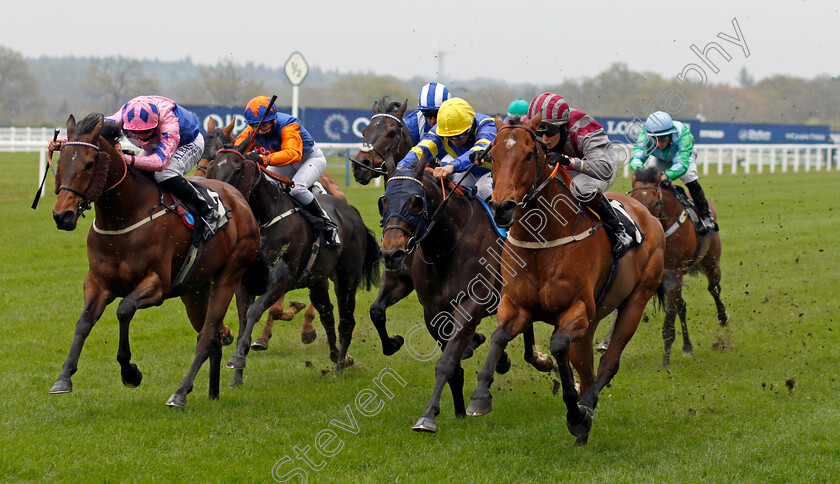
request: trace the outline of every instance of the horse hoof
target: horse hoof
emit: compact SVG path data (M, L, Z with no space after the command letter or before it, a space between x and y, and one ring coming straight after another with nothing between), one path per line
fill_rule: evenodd
M227 364L227 368L240 370L245 368L246 364L245 358L233 355Z
M575 447L581 447L587 445L588 441L588 433L587 435L581 436L576 438L576 440L574 444Z
M731 317L728 312L726 312L724 313L725 319L721 320L720 317L718 321L720 325L720 326L724 327L727 326L730 321Z
M499 374L505 374L510 370L511 366L511 360L509 356L506 352L503 352L501 357L497 363L495 371Z
M174 407L182 408L186 406L186 397L176 392L170 398L166 403L167 406Z
M72 392L72 382L69 380L57 380L54 385L49 392L51 394L59 394Z
M536 361L533 365L538 371L547 373L553 371L555 368L554 362L548 354L538 353L539 356L537 357Z
M693 347L688 347L683 349L683 354L685 357L689 357L693 355Z
M343 367L346 368L350 367L354 365L354 359L349 355L348 354L342 364Z
M391 346L388 348L383 347L383 352L386 356L390 356L396 353L403 346L404 342L404 337L397 335L395 335L389 338Z
M301 335L301 341L305 344L310 344L314 342L316 340L317 336L317 330L313 330L309 332L302 332Z
M484 416L492 411L492 398L481 399L477 399L473 398L470 403L466 410L467 415L472 416Z
M255 351L263 351L267 350L268 346L268 341L266 340L259 339L257 340L251 344L251 349Z
M578 422L573 423L567 419L567 428L572 435L579 438L589 435L594 418L594 411L590 408L579 404L578 408L584 414Z
M234 338L231 332L227 331L221 335L222 346L228 346L232 344L234 340Z
M142 378L142 373L139 369L135 364L131 364L128 369L121 374L123 384L127 387L132 388L136 388L141 384Z
M596 347L596 349L599 353L603 353L602 354L606 352L609 344L609 342L605 340L605 341L600 342Z
M434 418L430 418L424 416L419 418L417 422L412 426L412 430L420 432L435 433L436 431L436 423Z

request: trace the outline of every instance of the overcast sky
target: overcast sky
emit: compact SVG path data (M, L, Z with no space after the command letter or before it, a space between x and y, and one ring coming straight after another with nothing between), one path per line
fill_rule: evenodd
M513 83L527 82L542 85L594 76L615 62L624 62L633 70L654 72L672 78L694 62L702 67L710 83L733 82L743 66L758 80L777 73L809 78L819 74L840 75L837 50L840 45L840 1L744 2L709 0L691 2L669 1L609 2L563 2L558 0L402 1L342 0L261 0L229 1L137 0L134 8L118 7L130 3L81 0L6 1L0 21L0 44L28 56L117 56L173 61L191 57L195 63L214 64L226 58L240 65L249 61L279 68L294 50L301 52L310 65L326 70L373 72L405 79L416 75L436 81L441 64L446 79L490 78ZM718 74L690 50L692 45L703 51L710 42L716 42L732 60L727 60L721 52L707 51ZM737 19L744 47L718 37L739 38L732 19ZM442 65L437 56L444 51Z

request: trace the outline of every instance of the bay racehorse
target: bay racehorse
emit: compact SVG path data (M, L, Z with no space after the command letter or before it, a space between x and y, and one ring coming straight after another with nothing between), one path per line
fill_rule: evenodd
M268 266L257 256L260 242L258 225L244 197L232 187L218 181L204 180L200 182L218 193L229 212L229 222L205 244L189 276L179 284L173 283L188 255L192 233L177 213L164 203L172 204L171 196L163 194L149 173L128 167L113 145L120 135L121 126L104 122L102 114L87 115L78 125L72 115L67 122L68 140L57 162L56 190L57 196L53 217L59 230L73 231L76 227L78 218L93 204L96 216L88 235L87 251L90 268L84 282L84 309L76 324L72 346L60 374L50 392L63 393L72 391L71 377L75 373L84 342L108 304L121 296L117 311L120 330L117 359L121 367L122 382L130 388L141 384L142 372L130 361L129 326L136 310L162 304L166 298L180 297L194 329L199 333L194 360L187 374L167 403L171 406L184 406L196 375L205 360L210 358L210 399L218 398L222 349L220 331L224 317L235 291L242 281L254 292L263 292L268 276Z
M241 383L253 328L264 312L289 290L308 287L311 302L318 312L330 347L330 358L340 370L354 361L347 354L355 324L354 313L356 291L361 284L366 290L379 282L379 246L374 235L365 225L358 211L349 204L330 195L317 195L319 202L339 228L341 246L321 246L312 227L288 192L291 182L287 179L278 184L273 177L285 178L273 174L244 156L248 141L236 146L229 146L218 151L207 172L208 177L227 182L234 186L245 196L259 223L262 237L261 253L267 261L273 261L272 282L266 294L255 301L237 292L237 305L240 321L236 351L227 366L237 369L232 385ZM336 344L335 323L328 290L329 280L333 281L339 312L339 348Z
M675 319L678 314L681 323L683 339L683 354L690 355L693 351L693 346L690 340L686 320L686 306L682 295L683 279L686 274L693 271L702 270L708 281L708 290L715 302L718 323L722 326L727 326L730 318L721 299L721 279L720 260L722 248L719 231L702 236L698 235L683 203L678 200L674 185L669 181L660 181L663 175L656 166L634 172L630 196L642 203L661 223L665 232L666 242L663 284L665 291L665 316L662 332L664 346L663 367L668 367L670 360L670 351L675 338ZM715 207L710 202L710 209L715 219L717 215Z
M662 226L642 205L626 195L610 193L609 198L619 200L646 235L643 242L618 260L613 282L609 284L613 259L609 240L596 217L581 209L565 184L554 177L557 169L547 163L545 146L534 132L542 119L538 115L526 124L505 124L500 117L495 118L498 134L491 148L492 171L495 184L492 197L497 224L510 227L503 255L502 276L505 281L497 314L498 326L490 338L490 348L467 412L471 415L484 415L492 410L490 389L494 369L509 341L532 326L534 321L544 321L556 327L550 339L550 349L559 368L563 399L567 409L567 426L580 446L587 442L600 392L617 372L621 354L637 328L646 304L656 291L663 273L664 237ZM593 335L599 320L618 309L613 338L599 365L596 379L593 370ZM580 404L572 367L576 370L580 380ZM533 216L542 216L543 224L534 224Z
M362 185L366 185L373 179L382 175L386 182L396 169L396 164L401 161L413 146L413 139L403 119L407 106L407 100L401 104L397 102L390 102L386 96L381 99L375 101L372 108L373 112L370 123L362 131L363 141L362 146L356 156L352 158L354 179Z
M420 163L411 168L398 169L387 183L385 193L379 203L383 231L381 252L386 271L384 275L397 274L396 283L389 291L381 291L371 310L371 316L381 337L384 351L390 345L395 352L404 340L398 336L388 338L385 326L384 308L404 297L414 289L423 308L426 327L443 352L435 365L436 381L432 396L423 414L412 427L416 431L436 432L435 418L440 410L440 400L445 384L450 385L456 417L464 417L466 413L463 391L464 373L460 361L472 355L474 349L486 339L475 331L482 318L493 315L499 302L501 283L500 263L503 241L481 204L474 196L469 196L461 189L452 193L452 185L446 188ZM528 330L525 341L525 359L539 370L547 372L554 368L551 358L538 352L533 343L533 332ZM506 354L495 367L501 373L506 372L512 364Z
M216 126L215 118L211 117L208 122L207 131L205 138L205 146L200 160L196 169L196 175L205 176L207 167L215 157L215 153L225 145L233 142L232 134L236 121L235 116L225 128L220 128ZM284 296L269 308L266 323L258 339L252 343L252 349L260 351L268 348L269 341L272 335L273 324L275 320L291 321L296 314L307 305L296 301L291 301L288 308L284 309ZM309 306L306 311L301 329L301 339L303 343L308 344L315 341L317 334L313 324L316 313L314 306ZM318 180L329 193L342 200L347 201L346 196L340 186L330 174L324 173Z

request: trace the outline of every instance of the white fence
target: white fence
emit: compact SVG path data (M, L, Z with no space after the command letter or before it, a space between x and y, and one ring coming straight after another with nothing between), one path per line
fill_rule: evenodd
M758 145L754 144L722 144L720 145L694 145L698 154L697 163L700 173L706 175L712 172L719 174L729 173L738 174L788 172L833 170L840 170L840 145L828 144L805 145L801 144ZM0 152L40 152L38 183L43 176L46 169L46 144L53 134L53 128L0 128ZM319 147L327 153L332 153L345 157L345 183L349 185L350 175L350 162L346 159L360 149L361 143L318 143ZM614 144L618 159L623 166L623 176L627 178L630 174L629 166L624 161L628 160L632 152L632 145Z

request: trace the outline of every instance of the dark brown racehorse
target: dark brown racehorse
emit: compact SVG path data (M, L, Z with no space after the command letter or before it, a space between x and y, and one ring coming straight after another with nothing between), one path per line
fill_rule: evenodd
M380 334L384 351L399 349L404 339L398 336L389 338L385 326L384 309L409 293L414 289L423 308L426 327L443 351L435 366L436 384L424 413L413 426L414 431L436 432L435 416L440 412L440 400L444 387L448 382L452 395L456 416L463 418L466 414L463 392L464 374L460 361L472 355L474 350L486 338L474 332L482 318L494 314L499 301L501 282L499 267L503 242L479 201L462 193L451 193L452 185L446 188L420 163L413 168L400 168L389 180L379 206L383 228L382 255L386 271L384 276L394 275L395 284L386 291L381 290L378 299L371 308L371 316ZM533 332L527 331L525 341L525 359L541 371L550 371L554 366L549 356L539 353L533 343ZM502 374L510 368L510 359L505 355L495 367Z
M71 376L76 372L78 360L85 340L108 304L118 297L122 298L117 309L120 331L117 359L120 364L123 383L131 388L141 384L142 373L130 360L129 325L136 310L162 304L166 298L181 297L194 329L199 332L195 357L189 371L167 403L171 406L184 406L196 375L205 360L210 359L210 399L218 398L221 354L220 328L234 292L243 280L246 284L262 270L262 287L266 281L269 271L262 259L256 259L260 242L258 225L243 196L231 186L207 179L201 181L219 194L231 217L227 225L206 243L191 274L182 284L173 287L173 280L187 257L192 231L185 226L180 216L162 205L165 199L172 205L171 197L163 197L158 186L148 173L128 167L113 145L119 135L120 127L103 121L102 113L88 116L77 125L72 115L67 122L69 140L57 161L56 191L58 195L53 214L57 227L63 230L75 230L80 215L93 204L96 216L86 242L90 268L84 282L84 309L77 323L71 349L51 393L63 393L72 391Z
M683 279L686 274L693 271L702 270L708 281L708 290L712 296L716 306L718 323L722 326L726 326L730 318L720 297L721 289L720 282L721 278L720 261L722 247L720 234L716 232L703 236L698 236L688 216L685 206L678 200L671 182L660 182L662 174L658 168L652 167L634 172L633 185L630 195L644 205L648 211L659 219L665 231L666 240L664 284L665 292L665 316L662 332L664 343L663 367L669 366L671 347L675 339L675 317L679 316L682 328L683 340L683 353L687 356L692 354L693 350L687 327L685 302L682 296ZM714 207L710 202L710 209L715 219L717 215Z
M534 132L542 119L539 115L526 124L505 125L500 117L495 118L498 134L490 150L495 184L492 200L496 208L496 222L504 226L511 226L503 255L502 276L505 280L497 315L498 327L491 336L488 357L478 376L478 384L467 411L471 415L484 415L492 410L490 389L494 369L509 341L532 326L534 321L544 321L555 326L549 347L559 368L564 402L567 408L567 426L580 446L587 442L600 392L617 372L621 353L636 330L646 304L656 291L663 272L664 236L661 224L639 203L625 195L610 193L610 197L620 200L646 236L642 244L633 249L619 261L614 281L602 298L598 297L607 285L613 261L609 240L596 217L580 209L566 185L553 177L553 167L547 163L545 147ZM599 321L617 308L618 312L613 339L600 363L596 379L593 369L593 334ZM576 389L572 366L580 377L581 400ZM533 217L542 217L543 225L536 224Z
M208 123L204 151L196 169L196 175L205 176L207 168L218 150L233 142L232 134L235 124L235 118L224 128L216 127L215 119L211 117ZM260 336L252 345L252 349L260 351L268 348L269 341L272 335L273 325L275 320L291 321L295 315L307 305L296 301L291 301L287 309L283 309L285 296L279 299L268 311L268 316ZM313 306L309 306L304 315L304 321L301 328L301 339L303 343L309 344L315 341L317 334L313 324L317 312ZM340 186L330 174L324 173L319 179L322 185L334 196L347 202L346 196Z
M352 158L354 179L362 185L366 185L374 178L382 176L387 180L396 169L396 164L403 159L413 145L413 140L403 119L407 106L407 101L401 104L397 102L390 102L386 96L373 103L373 115L369 124L362 130L363 144L356 156Z
M228 182L236 187L247 199L259 223L262 236L261 253L267 261L274 261L271 286L266 294L255 301L237 293L237 305L240 321L236 352L227 366L237 369L232 386L241 383L246 356L249 350L253 328L264 312L289 290L307 287L310 292L310 299L318 312L327 335L331 358L339 370L352 364L352 359L347 354L355 324L354 313L356 291L361 284L366 290L379 281L379 246L374 235L365 225L357 210L345 202L329 195L317 195L319 202L339 228L341 245L320 247L318 253L312 252L316 234L288 193L289 184L276 183L264 169L244 156L248 141L234 147L226 147L218 152L208 169L208 177ZM329 280L333 281L339 312L339 348L336 344L335 323L328 290Z

